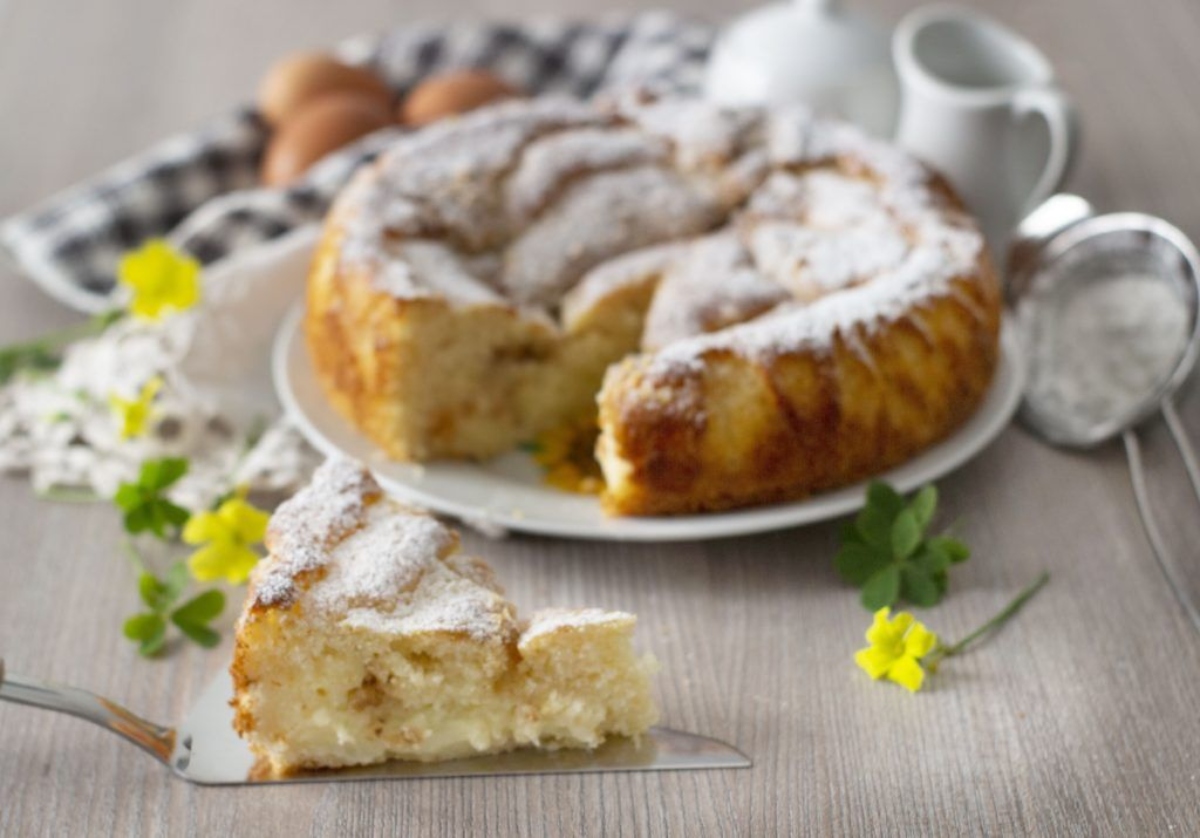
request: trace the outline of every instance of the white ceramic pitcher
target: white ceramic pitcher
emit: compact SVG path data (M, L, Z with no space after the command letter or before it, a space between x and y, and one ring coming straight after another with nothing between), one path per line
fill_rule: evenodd
M1063 93L1054 86L1051 64L1031 43L1007 28L966 8L944 5L922 6L904 19L894 33L893 54L901 87L901 106L896 138L898 143L947 175L979 220L995 254L1002 254L1013 224L1057 191L1064 180L1074 159L1078 132L1073 108ZM1023 125L1030 117L1041 117L1047 126L1048 142L1034 148Z

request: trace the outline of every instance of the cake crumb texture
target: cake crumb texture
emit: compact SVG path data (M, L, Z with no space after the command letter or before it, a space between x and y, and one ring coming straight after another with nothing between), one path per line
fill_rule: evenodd
M1001 304L997 278L978 226L944 179L905 152L843 123L817 117L801 106L729 108L698 100L629 96L598 106L547 98L510 102L452 119L407 137L362 171L333 205L309 278L306 335L319 379L334 407L396 460L485 459L597 414L601 432L595 452L604 477L603 505L611 513L629 515L689 513L794 499L880 473L944 439L972 415L986 395L999 355Z
M239 620L233 666L235 727L271 773L282 775L308 768L360 765L395 759L435 761L527 747L596 747L610 736L638 736L658 719L649 681L657 666L652 657L635 655L632 643L634 615L597 609L548 609L521 621L485 561L461 555L457 534L427 514L385 498L372 477L357 464L336 459L320 467L311 484L282 506L273 518L268 536L269 554L255 571L245 608Z

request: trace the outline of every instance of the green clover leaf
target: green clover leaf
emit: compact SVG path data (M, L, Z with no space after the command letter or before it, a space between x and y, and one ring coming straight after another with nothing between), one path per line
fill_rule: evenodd
M172 613L172 620L178 622L197 623L202 624L210 622L221 614L225 605L225 596L220 590L211 589L186 602Z
M220 590L212 589L199 594L181 605L174 607L191 579L185 562L175 562L161 579L147 569L145 561L130 541L126 546L131 558L140 571L138 575L138 590L140 598L149 610L132 616L125 621L123 631L127 638L137 643L139 653L146 657L152 657L161 651L165 644L169 625L174 625L185 637L206 648L210 648L220 643L220 636L210 625L225 609L226 597Z
M165 492L188 472L188 460L179 458L163 458L144 462L140 470L138 480L133 483L122 483L113 497L114 502L124 513L123 521L126 531L132 534L149 532L160 538L167 538L169 532L177 533L189 519L190 513L167 498Z
M942 550L932 545L929 540L921 544L921 549L914 554L911 564L924 573L931 576L941 573L945 573L951 563L949 556Z
M904 560L910 557L920 544L923 536L923 527L919 524L916 516L911 509L905 509L894 520L891 531L891 545L893 554L897 560Z
M904 507L904 499L887 484L875 480L868 488L866 504L860 512L855 522L859 537L867 543L881 549L891 549L891 533L894 520Z
M900 567L892 563L875 574L862 586L861 599L863 606L870 611L876 611L895 602L899 594L901 585L901 576Z
M220 642L220 635L209 627L209 623L221 614L225 606L225 596L221 591L213 589L198 595L171 613L170 620L187 637L205 648L212 648Z
M919 607L930 607L940 601L943 591L939 586L933 575L928 573L913 565L907 565L902 569L900 594L906 600Z
M894 518L905 506L904 498L888 483L881 481L873 481L868 485L867 496L868 505L881 510L887 514L890 518Z
M836 557L836 566L841 575L850 583L861 587L873 576L889 564L891 560L890 554L864 543L851 541L843 544Z
M161 492L176 482L187 473L189 465L187 459L170 457L146 461L141 467L138 483L147 491Z
M960 540L946 536L938 536L929 540L930 546L946 554L953 565L964 561L970 557L971 553L970 548Z
M912 511L920 528L923 530L929 526L937 507L938 495L936 487L929 483L921 489L908 508Z
M884 482L874 481L868 487L864 506L854 520L843 525L840 545L835 558L835 567L846 582L861 588L862 605L871 610L892 606L902 599L920 607L928 607L939 603L948 588L948 568L970 557L970 550L961 540L945 535L927 537L927 531L937 511L938 493L933 485L924 486L908 501L893 488Z
M127 619L122 629L125 637L139 643L139 653L146 657L150 657L158 653L165 643L166 623L162 616L156 613L142 613Z

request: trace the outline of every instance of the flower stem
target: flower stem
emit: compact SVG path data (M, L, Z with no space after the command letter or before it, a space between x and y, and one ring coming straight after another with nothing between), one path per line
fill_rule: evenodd
M128 538L124 538L121 543L122 549L126 556L131 562L138 573L147 573L149 572L143 557L134 544L132 540Z
M52 486L34 493L40 499L53 502L70 503L94 503L104 499L92 490L84 488Z
M942 660L962 653L973 643L988 634L1000 628L1015 616L1041 588L1048 583L1051 575L1047 572L1043 572L1036 581L1021 592L1003 609L985 623L962 639L950 646L939 646L930 656L927 666L935 666Z
M96 314L81 322L45 334L30 343L49 349L60 349L75 341L101 334L110 326L125 315L124 311L120 309L113 309L108 311Z

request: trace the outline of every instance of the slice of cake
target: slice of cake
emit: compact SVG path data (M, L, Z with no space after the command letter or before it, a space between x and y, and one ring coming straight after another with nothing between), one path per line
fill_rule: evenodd
M356 463L331 460L318 470L311 484L277 510L266 538L271 553L256 569L238 628L233 665L235 727L271 773L284 774L305 768L359 765L394 759L434 761L525 747L595 747L611 735L638 736L658 717L649 689L654 659L635 655L632 645L634 615L593 609L543 611L521 622L484 561L459 555L457 534L430 516L385 498L372 477Z

